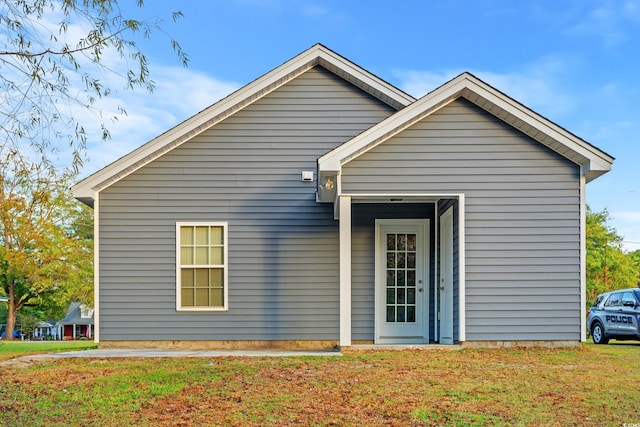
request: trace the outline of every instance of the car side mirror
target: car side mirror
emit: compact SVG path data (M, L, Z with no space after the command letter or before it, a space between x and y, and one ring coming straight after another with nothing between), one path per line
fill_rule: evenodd
M623 302L623 306L632 307L636 307L637 304L633 301L628 301L628 300Z

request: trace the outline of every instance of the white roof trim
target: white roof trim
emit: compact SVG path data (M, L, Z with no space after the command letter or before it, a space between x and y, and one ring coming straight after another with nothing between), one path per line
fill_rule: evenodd
M320 65L395 108L400 109L414 102L415 98L377 77L320 44L317 44L273 70L152 140L73 186L72 190L74 197L89 202L95 200L99 192L104 189L219 122L285 84L314 66Z
M318 161L320 171L340 171L343 165L364 153L458 98L462 97L477 105L575 163L581 165L588 182L610 170L614 159L607 154L487 84L469 73L463 73L420 99L414 103L321 157Z

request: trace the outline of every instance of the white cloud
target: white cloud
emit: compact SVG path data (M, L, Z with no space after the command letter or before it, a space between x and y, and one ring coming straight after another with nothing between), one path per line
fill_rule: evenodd
M543 115L557 118L573 110L579 102L574 97L561 89L558 76L564 72L567 66L565 60L552 56L547 56L517 72L502 73L480 70L470 70L456 69L436 71L404 70L397 70L393 73L400 81L399 85L402 89L415 96L419 97L433 90L464 71L468 71L487 83L530 108Z
M635 25L640 23L640 5L638 1L634 0L621 1L617 0L607 0L596 3L599 5L592 9L588 10L586 14L582 16L579 22L567 28L566 33L570 35L582 37L585 36L595 37L601 41L606 47L614 47L632 39L628 30L628 25Z
M625 250L630 251L640 250L640 211L617 211L610 214L615 221L617 234L623 237L623 245Z
M116 122L109 121L105 123L111 134L111 139L104 142L100 140L99 118L94 113L84 112L83 120L91 120L89 114L93 114L94 127L87 138L90 142L88 147L89 161L85 168L87 174L105 166L168 130L234 91L240 86L236 83L221 81L197 71L176 67L157 67L151 66L156 86L154 93L149 93L141 89L130 91L121 91L101 100L99 107L104 113L105 118L118 114L118 106L124 106L128 115L120 116Z

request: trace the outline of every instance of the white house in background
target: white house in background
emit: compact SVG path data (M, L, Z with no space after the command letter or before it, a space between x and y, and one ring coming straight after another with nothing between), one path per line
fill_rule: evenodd
M63 340L74 340L84 338L93 339L94 335L93 327L94 323L93 314L94 316L94 310L86 305L76 302L70 304L65 317L61 320L57 322L57 336Z
M498 345L507 342L572 346L585 339L585 185L610 170L614 158L469 73L463 73L418 100L320 44L314 46L72 187L74 196L95 209L96 337L102 345L118 346L295 347L327 347L360 344L439 344Z

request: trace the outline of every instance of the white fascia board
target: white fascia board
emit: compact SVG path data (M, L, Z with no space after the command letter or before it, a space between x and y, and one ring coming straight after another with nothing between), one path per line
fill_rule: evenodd
M414 98L354 64L320 44L317 44L221 100L97 172L72 187L74 197L94 200L98 192L147 164L163 154L177 147L215 124L275 90L311 68L321 63L326 67L333 68L332 72L340 71L341 77L354 82L361 82L360 87L368 89L372 95L382 100L386 97L398 104L404 106L414 102Z

